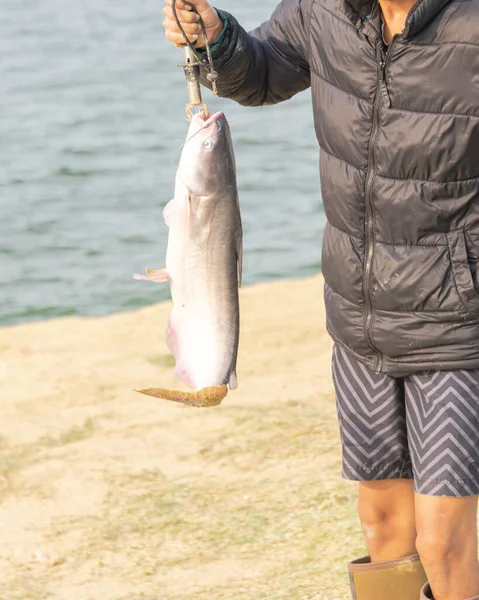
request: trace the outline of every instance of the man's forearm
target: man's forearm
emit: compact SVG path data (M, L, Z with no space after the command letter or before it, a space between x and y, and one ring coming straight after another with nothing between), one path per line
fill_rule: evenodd
M298 18L300 2L296 0L287 0L280 4L270 20L254 31L247 33L233 16L224 11L217 11L223 22L223 29L212 45L214 68L218 73L217 87L219 96L230 98L246 106L256 106L280 102L307 88L310 84L309 67L307 59L306 42L307 37L301 28L302 19ZM211 85L206 78L206 73L202 70L201 83L211 89ZM289 38L284 32L291 32Z

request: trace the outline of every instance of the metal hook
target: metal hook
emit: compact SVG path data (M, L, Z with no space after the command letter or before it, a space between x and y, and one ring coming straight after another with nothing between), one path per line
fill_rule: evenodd
M199 84L200 66L190 48L186 46L185 50L185 64L181 65L177 65L183 67L188 88L189 102L186 107L186 114L191 121L192 115L192 109L196 107L204 110L207 115L208 113L208 107L202 100L200 82Z
M200 76L200 67L204 68L207 72L206 76L209 82L212 83L213 93L217 96L217 87L216 83L218 75L213 66L213 61L211 52L206 33L206 29L204 23L200 17L200 24L205 40L208 60L204 59L198 55L194 45L190 42L182 27L176 12L176 0L173 0L172 5L173 13L177 24L186 42L185 50L185 64L177 65L183 67L188 88L189 102L186 107L186 114L191 121L192 115L192 109L196 107L204 111L208 116L208 107L202 100L199 80ZM185 4L189 5L192 10L195 10L195 6L186 0L183 0Z

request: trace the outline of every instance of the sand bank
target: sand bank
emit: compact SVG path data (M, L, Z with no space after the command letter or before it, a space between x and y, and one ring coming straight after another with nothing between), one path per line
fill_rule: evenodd
M177 387L172 375L172 361L163 339L170 303L164 303L135 312L99 318L67 318L0 329L0 598L42 600L166 600L347 599L346 561L364 552L355 513L355 485L341 481L339 441L330 372L331 343L324 326L321 277L261 284L241 290L242 323L238 369L239 389L230 393L218 409L192 409L140 396L131 390L148 386Z

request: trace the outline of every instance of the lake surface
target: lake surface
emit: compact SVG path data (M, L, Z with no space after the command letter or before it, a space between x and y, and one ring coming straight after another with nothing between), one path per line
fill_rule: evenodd
M1 36L0 43L0 325L67 315L100 315L140 307L169 297L169 287L133 281L133 272L163 267L168 234L161 210L173 194L174 176L179 157L177 149L184 140L188 125L183 116L187 95L182 69L176 67L184 53L164 40L162 0L2 0L0 7ZM244 285L274 278L305 276L319 270L321 237L325 220L319 190L318 157L308 91L279 106L250 109L204 92L211 111L224 110L230 122L237 161L237 172L244 229ZM248 29L268 19L277 1L225 0L218 6L234 13Z

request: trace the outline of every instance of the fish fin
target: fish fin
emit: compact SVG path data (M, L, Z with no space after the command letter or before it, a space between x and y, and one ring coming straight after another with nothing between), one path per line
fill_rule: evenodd
M204 388L198 391L192 391L186 392L182 391L170 390L159 388L152 388L135 391L144 395L171 401L194 407L203 408L218 406L226 396L229 388L225 385L219 385Z
M175 327L173 318L174 314L172 313L169 318L167 323L166 334L166 343L169 349L173 355L177 358L179 354L179 340L177 332Z
M233 370L230 375L229 382L229 388L232 390L236 389L238 386L238 382L237 377L236 370Z
M169 225L173 216L176 212L176 207L174 203L174 199L171 199L165 206L163 210L163 217L166 224L167 225Z
M135 274L133 278L137 280L141 280L152 281L158 283L162 283L170 279L169 275L166 269L154 270L147 268L146 271L146 275Z
M194 194L188 190L188 200L187 204L188 208L188 215L189 231L192 232L194 231L196 224L196 216L198 209L198 207L201 201L201 197Z
M238 287L242 287L242 279L243 257L242 232L241 228L236 231L235 235L236 247L237 266L238 278Z
M195 387L193 379L191 375L188 363L181 356L181 343L176 323L178 319L178 315L175 316L175 308L174 308L168 320L166 332L166 343L175 358L176 363L173 375L190 387Z

